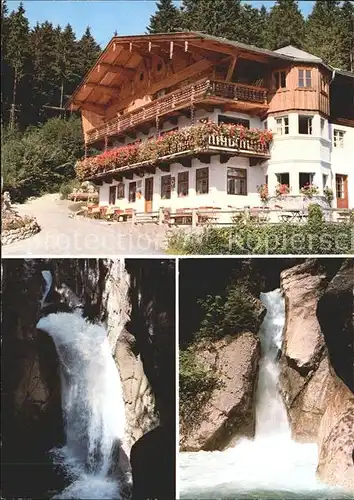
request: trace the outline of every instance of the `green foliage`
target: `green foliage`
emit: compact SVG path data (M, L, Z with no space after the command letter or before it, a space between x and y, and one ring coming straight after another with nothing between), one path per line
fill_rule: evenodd
M293 45L302 49L304 40L305 22L299 7L297 0L277 0L270 13L266 28L266 40L267 48L274 50L289 45Z
M255 308L253 298L249 291L247 286L241 280L233 284L228 289L225 297L208 295L205 299L200 299L200 304L205 314L204 318L196 335L197 340L205 339L216 340L229 335L234 335L243 331L257 331L259 324L258 315Z
M211 2L208 0L184 0L182 4L184 28L190 30L203 31L209 34L223 37L234 40L241 38L242 26L240 17L241 15L241 0L214 0Z
M22 4L15 10L8 14L6 3L2 1L1 8L1 43L2 89L2 120L4 125L18 125L21 130L32 124L44 123L47 119L58 115L58 110L62 115L66 112L51 107L62 107L79 82L96 60L100 52L100 48L92 36L88 27L80 40L76 40L72 27L68 24L64 29L49 22L38 23L31 29Z
M330 206L332 205L333 197L334 199L334 194L332 189L328 187L325 187L323 191L324 196L328 205Z
M342 3L340 20L341 26L341 49L344 61L342 68L354 72L354 4L352 0L346 0Z
M308 224L316 229L316 226L320 226L324 223L324 219L323 212L321 208L318 204L310 204L308 208Z
M195 352L195 346L191 345L186 349L180 351L179 378L179 391L180 397L179 406L181 431L191 433L198 425L203 418L205 406L207 402L210 398L213 391L220 386L217 376L211 369L207 369L202 363L197 360Z
M65 200L68 199L69 194L73 193L73 189L77 188L81 185L80 184L76 179L71 179L73 180L63 182L60 187L59 191L61 195L61 199Z
M3 188L10 192L12 201L23 201L30 196L37 196L47 192L57 191L63 183L75 178L74 166L77 159L83 155L83 142L80 119L74 118L67 121L59 119L52 119L42 126L29 128L24 135L17 131L4 130L2 137L2 149L1 153L4 184Z
M335 254L354 254L353 239L354 227L352 222L338 224L318 221L314 223L310 218L310 222L303 224L292 224L288 223L274 224L240 223L228 228L209 227L199 234L186 235L182 230L173 234L168 241L169 253L188 254L202 254L207 255L222 254L230 255L234 254L241 255L255 254L260 255L282 255Z
M317 0L312 11L308 17L306 25L306 41L305 46L307 51L323 59L328 63L338 68L345 68L347 66L343 49L346 50L343 46L344 26L342 14L340 7L340 2L337 0ZM349 36L346 32L344 36Z

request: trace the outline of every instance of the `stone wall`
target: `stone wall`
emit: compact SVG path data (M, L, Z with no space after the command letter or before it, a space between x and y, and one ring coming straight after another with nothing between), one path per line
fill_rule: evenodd
M2 230L1 235L1 241L2 245L7 245L27 238L33 235L38 233L40 231L40 227L36 220L32 220L32 221L25 225L16 229Z

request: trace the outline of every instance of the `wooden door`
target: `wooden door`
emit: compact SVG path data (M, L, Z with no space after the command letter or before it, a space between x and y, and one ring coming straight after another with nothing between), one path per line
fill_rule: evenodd
M343 209L347 209L348 207L348 176L346 175L336 174L336 190L337 204L337 208Z
M151 212L152 210L153 190L153 177L151 177L145 179L145 212Z

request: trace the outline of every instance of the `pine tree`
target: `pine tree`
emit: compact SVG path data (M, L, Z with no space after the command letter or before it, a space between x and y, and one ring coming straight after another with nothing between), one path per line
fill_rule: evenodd
M80 56L79 55L78 68L78 72L82 78L87 72L88 72L95 62L99 56L101 52L100 46L96 42L91 33L90 27L87 27L84 34L77 44Z
M75 89L81 79L80 68L80 55L78 46L74 32L70 24L68 24L58 37L57 43L57 49L59 73L60 97L60 106L62 109L64 102L64 94L71 94Z
M147 29L148 33L164 33L178 31L180 30L181 18L179 10L173 4L172 0L160 0L157 4L157 9L155 14L150 17L150 23Z
M243 4L241 10L241 17L240 26L243 30L238 37L238 41L259 47L266 47L266 30L268 15L266 8L263 4L260 9L251 6L247 4Z
M10 80L10 69L7 63L6 56L6 44L8 28L8 11L7 7L6 0L1 0L1 78L2 82L1 89L1 106L2 110L1 117L1 124L6 121L9 103L9 99L10 91L8 83Z
M297 0L277 0L275 5L271 9L268 19L268 24L266 32L266 42L267 48L274 50L288 45L292 45L302 49L304 45L305 29L305 21L299 7Z
M25 11L21 2L17 11L12 11L7 20L7 27L6 50L5 56L8 64L12 72L12 93L10 115L10 128L14 129L16 121L17 104L19 104L17 101L20 84L26 75L27 77L28 75L30 60L29 31L29 24L28 20L25 16Z
M59 63L57 50L57 41L58 37L61 32L60 28L54 28L52 24L47 21L41 24L38 23L33 29L30 36L33 56L32 101L31 122L44 121L47 117L53 115L43 107L49 105L54 106L58 106L59 102L58 98L59 92Z
M354 72L354 5L353 1L345 0L342 5L341 10L341 38L342 52L344 59L343 69Z
M241 25L241 0L183 0L182 8L183 18L183 28L194 31L201 31L213 35L233 40L238 40L242 37L243 29Z
M340 2L337 0L317 0L311 13L308 17L306 25L306 50L312 54L316 55L335 67L341 68L345 67L345 56L343 53L343 47L341 42L342 38L342 15L340 7Z

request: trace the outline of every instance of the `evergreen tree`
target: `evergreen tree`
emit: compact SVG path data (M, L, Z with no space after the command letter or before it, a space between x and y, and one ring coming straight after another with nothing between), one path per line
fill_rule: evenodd
M52 115L43 105L59 106L59 90L60 82L59 77L60 73L59 64L59 56L57 51L58 37L62 31L54 28L52 24L47 21L41 24L37 24L31 32L31 42L33 57L32 101L32 110L31 122L34 123L45 120L47 117Z
M3 124L3 121L7 122L7 116L9 105L9 98L11 86L10 88L9 84L11 75L9 65L7 64L6 53L6 45L8 26L8 11L7 7L6 0L1 0L1 112L1 124Z
M292 45L303 49L305 34L305 21L299 7L297 0L277 0L275 5L271 9L268 19L268 23L266 33L266 44L267 48L274 50L288 45Z
M316 55L335 67L342 68L346 66L345 61L345 55L343 54L342 31L342 13L340 7L340 2L337 0L317 0L312 11L307 20L306 27L306 50L312 54Z
M241 23L241 0L183 0L182 8L183 18L183 28L194 31L201 31L213 35L233 40L238 40L242 37L243 29Z
M64 94L71 94L75 89L82 77L80 73L80 55L74 32L70 24L68 24L58 37L57 53L58 53L59 80L60 90L60 107L63 107L64 103Z
M341 10L341 35L342 52L344 60L343 69L354 72L354 2L349 0L345 0L342 5Z
M14 130L16 119L16 114L19 110L18 94L20 91L20 85L23 80L29 73L30 56L29 33L29 25L28 20L25 16L25 11L21 2L17 11L12 11L7 20L6 49L5 56L8 64L11 69L12 77L12 91L10 115L10 128Z
M181 27L181 18L179 10L173 4L172 0L160 0L157 4L157 9L155 14L150 17L150 23L147 29L148 33L165 33L169 32L180 31Z
M91 33L90 27L87 27L84 34L77 44L80 56L78 63L78 72L82 77L88 72L99 56L101 52L100 46L96 42Z
M239 36L238 41L248 44L256 46L261 48L266 46L266 30L268 15L266 8L263 4L260 9L251 6L247 4L243 4L241 10L241 15L240 28L242 28L242 32Z

